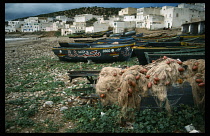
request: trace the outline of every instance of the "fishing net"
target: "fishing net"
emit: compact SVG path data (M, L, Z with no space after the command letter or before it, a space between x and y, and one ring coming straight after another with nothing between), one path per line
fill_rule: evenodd
M204 110L205 96L205 60L189 60L184 62L164 56L163 57L143 66L141 65L135 65L131 67L125 69L109 67L106 67L102 69L99 75L99 79L96 85L96 92L102 97L101 101L103 105L118 104L121 108L121 113L120 118L129 121L134 121L134 111L140 109L141 98L145 97L149 94L156 98L156 101L159 107L164 107L170 114L171 110L170 102L167 97L167 91L170 91L170 87L174 84L177 84L181 86L184 82L188 82L191 84L195 103ZM198 67L193 67L196 65Z
M100 71L99 78L96 85L96 93L100 95L101 99L101 101L103 105L116 104L118 100L117 101L118 97L120 80L122 73L123 72L121 68L105 67Z
M205 60L201 59L195 60L197 59L192 59L184 62L182 63L188 66L186 72L184 73L185 75L185 81L188 81L192 87L192 92L194 100L195 105L203 111L205 110Z

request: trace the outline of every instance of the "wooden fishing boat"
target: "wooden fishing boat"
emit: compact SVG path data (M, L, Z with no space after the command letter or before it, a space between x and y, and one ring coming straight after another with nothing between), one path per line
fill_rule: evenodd
M103 37L104 35L104 33L93 33L95 34L91 34L90 37L94 38Z
M182 35L179 37L186 38L196 38L200 37L201 38L205 38L205 34L203 35Z
M143 39L147 39L158 38L162 37L165 33L161 33L159 34L148 36L144 35L146 36L134 37L138 39L140 38Z
M136 31L129 31L124 33L122 33L124 34L120 36L122 37L130 37L134 35L136 35Z
M92 37L92 39L88 38L84 39L86 38L82 39L74 39L74 42L77 43L92 43L98 40L103 40L107 38L99 38L101 39L97 38L93 39Z
M158 46L154 44L154 46L146 46L144 45L131 47L133 48L133 54L135 54L135 57L136 55L139 61L140 65L144 65L147 64L147 60L145 56L144 52L152 52L167 51L177 51L183 49L195 49L202 48L206 47L204 45L190 46L184 46L180 45L180 43L176 45L176 44L175 42L173 46L170 42L169 44L165 44L165 46L160 46L160 45Z
M150 37L141 37L141 39L148 40L155 40L165 38L169 38L177 36L176 34L170 35L163 33L161 35Z
M84 47L88 47L100 44L100 45L115 44L128 44L135 43L136 40L132 38L121 38L117 39L100 39L93 41L95 40L88 40L85 42L78 43L80 42L72 43L60 43L58 44L62 47L69 47L73 48L77 47L80 48ZM79 41L85 41L83 40L76 40Z
M112 34L108 37L119 37L123 34L121 33L114 33L116 34Z
M205 59L205 48L200 48L196 49L184 49L177 51L168 51L152 52L144 52L145 54L146 60L147 58L147 63L151 63L153 61L151 60L156 60L163 57L164 56L165 56L175 59L180 59L181 61L185 61L189 59Z
M52 50L54 53L54 54L58 56L60 60L64 61L79 62L88 62L86 61L91 60L94 62L108 62L123 61L127 61L131 57L132 51L133 51L131 47L134 46L134 43L130 44L89 44L89 47L87 43L82 46L80 47L53 47Z
M115 42L120 43L132 43L137 41L133 38L121 37L118 39L109 39L111 38L107 39L103 39L97 40L94 42L92 43L102 44L106 44L117 43Z

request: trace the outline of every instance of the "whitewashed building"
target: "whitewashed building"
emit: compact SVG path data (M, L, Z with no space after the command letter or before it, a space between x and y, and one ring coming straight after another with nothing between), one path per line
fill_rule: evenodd
M164 27L164 22L163 24L164 18L164 16L160 15L148 14L150 15L145 16L145 20L144 24L145 26L143 27L151 30L153 30L160 29Z
M18 29L20 32L20 28L24 23L24 21L8 21L8 25L6 26L5 27L5 32L16 32Z
M145 7L143 8L139 8L137 9L136 20L136 28L143 28L152 29L156 29L160 28L162 24L159 23L163 23L162 17L160 17L160 14L161 8L157 7Z
M130 15L132 16L125 15L123 19L123 21L136 21L136 16L134 15Z
M39 23L39 25L40 29L39 27L40 31L48 31L48 28L52 26L54 24L52 22L46 23L48 22L44 23Z
M5 26L5 32L16 32L17 31L15 27L9 26Z
M197 34L201 34L205 33L205 21L197 21L199 22L194 22L182 24L181 30L183 34L184 33Z
M163 8L162 6L161 15L165 16L164 17L164 27L169 28L181 28L181 25L187 23L195 21L204 20L205 20L205 12L191 9L187 8L183 8L173 7L164 6Z
M76 15L74 18L74 22L85 22L93 18L97 18L95 19L99 18L102 18L102 16L100 16L89 14L83 14L81 15Z
M205 3L194 3L190 4L184 3L182 3L178 5L178 8L186 8L193 9L199 11L205 11Z
M86 33L90 33L104 31L108 30L109 24L107 23L101 23L98 21L97 21L93 23L93 26L88 27L87 26L85 31Z
M85 32L86 26L86 22L73 22L73 26L75 26L75 29L76 33L79 32Z
M120 33L124 32L125 26L125 22L123 21L114 21L113 24L114 28L113 26L113 33Z
M40 31L40 25L39 27L38 17L30 17L26 19L24 19L24 23L21 27L21 32L31 32Z
M70 21L72 21L72 19L67 17L65 15L63 16L56 16L55 19L63 22Z
M121 9L118 13L119 16L128 15L132 15L136 14L137 10L137 8L128 7L128 8Z

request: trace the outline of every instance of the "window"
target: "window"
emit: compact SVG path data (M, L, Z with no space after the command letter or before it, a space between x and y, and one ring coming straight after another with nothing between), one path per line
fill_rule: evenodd
M178 13L176 13L176 17L178 17Z

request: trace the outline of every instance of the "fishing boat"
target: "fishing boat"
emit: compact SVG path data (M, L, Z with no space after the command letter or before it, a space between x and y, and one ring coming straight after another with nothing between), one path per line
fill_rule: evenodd
M92 43L98 40L103 40L107 38L94 38L96 39L92 38L93 39L89 38L86 38L82 39L74 39L74 42L77 43Z
M90 37L94 38L103 37L104 36L104 32L102 33L95 33L90 35Z
M72 48L79 47L79 48L93 46L95 44L100 45L115 44L128 44L135 43L136 40L132 38L127 38L123 37L125 38L113 39L104 39L92 40L88 40L84 42L83 40L79 40L82 42L70 43L61 43L60 41L59 45L62 47L74 47ZM79 41L78 39L77 41Z
M144 45L131 47L133 48L133 53L134 55L132 56L137 56L137 57L139 61L140 65L144 65L147 64L147 60L145 56L144 52L152 52L167 51L176 51L184 49L194 49L203 48L206 46L204 45L185 46L180 44L182 43L173 43L173 44L169 42L168 44L163 45L163 43L159 45L154 44L153 46L146 46Z
M134 35L136 35L136 31L129 31L124 33L122 33L124 34L120 36L122 37L130 37Z
M114 33L116 34L112 34L108 37L119 37L123 34L121 33Z
M205 48L200 48L196 49L183 49L176 51L168 51L152 52L144 52L145 54L146 60L147 58L147 63L151 63L153 61L151 60L156 60L163 57L164 56L165 56L175 59L180 59L181 61L185 61L189 59L205 59Z
M93 42L93 43L102 44L106 44L117 43L115 42L120 43L132 43L137 41L133 38L123 37L118 38L120 39L110 39L112 38L106 39L100 39Z
M143 37L143 33L141 33L131 36L134 38L138 38L136 37L140 38L138 37Z
M54 54L58 56L60 60L64 61L77 62L88 62L86 61L91 60L94 62L107 62L124 61L128 61L131 56L133 49L132 51L132 46L134 46L134 43L130 44L87 44L87 43L79 47L53 47L52 50L54 53Z

